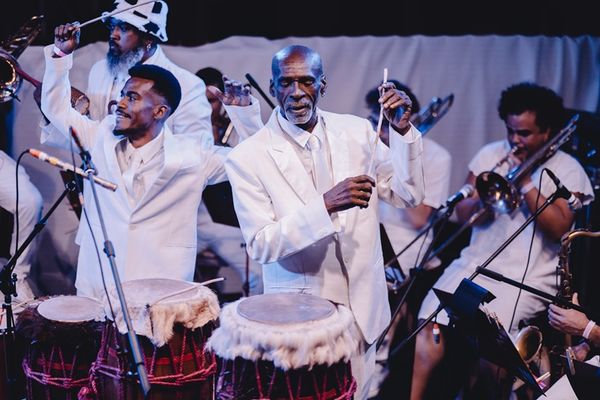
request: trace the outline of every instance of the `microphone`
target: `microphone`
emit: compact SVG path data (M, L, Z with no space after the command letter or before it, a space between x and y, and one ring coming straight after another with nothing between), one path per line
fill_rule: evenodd
M559 196L567 200L570 210L574 212L582 208L582 204L579 198L572 193L567 189L550 169L544 167L544 169L557 187L557 192Z
M473 194L475 189L474 189L473 185L469 184L465 184L461 189L451 196L450 196L446 202L446 207L451 208L464 199L469 197Z
M38 159L46 162L59 168L64 171L72 171L86 178L88 177L87 173L80 168L75 167L71 164L62 161L57 158L48 155L48 154L36 149L31 148L27 150L32 156ZM117 185L111 182L105 180L96 176L92 176L92 178L96 183L105 188L114 191L117 189Z

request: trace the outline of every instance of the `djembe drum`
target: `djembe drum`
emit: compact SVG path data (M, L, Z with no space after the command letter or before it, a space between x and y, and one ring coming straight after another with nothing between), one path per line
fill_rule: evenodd
M217 297L210 289L194 283L167 279L143 279L124 282L122 285L134 329L140 343L151 387L148 399L187 399L212 398L213 377L217 367L214 354L205 351L205 342L213 331L215 321L219 315L220 309ZM111 294L111 302L115 312L117 329L113 321L107 321L102 334L102 340L98 357L91 370L91 387L86 390L91 391L101 399L144 399L138 380L131 377L129 359L120 349L129 344L125 336L127 331L116 296Z
M229 304L223 308L219 325L206 346L218 356L218 368L216 390L216 399L287 399L300 400L317 399L322 400L351 399L357 387L351 372L350 358L359 346L359 337L350 309L313 295L286 293L274 293L254 296Z
M104 310L101 303L92 298L80 296L56 296L34 303L17 315L16 332L27 341L26 353L22 365L26 381L27 399L44 399L49 400L76 399L80 389L88 384L90 367L96 358L99 346L102 323L104 319Z

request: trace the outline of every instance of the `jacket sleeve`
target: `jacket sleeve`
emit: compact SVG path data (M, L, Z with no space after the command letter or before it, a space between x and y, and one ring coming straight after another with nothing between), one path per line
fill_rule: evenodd
M397 207L413 207L421 203L424 198L424 186L425 186L422 156L423 150L421 134L412 124L410 130L403 136L396 132L390 127L390 147L385 146L381 141L377 141L375 169L377 180L378 194L381 199ZM373 130L372 135L376 135Z
M52 140L54 145L64 147L69 145L70 137L69 128L72 127L77 131L83 143L87 146L91 146L95 141L97 129L100 122L92 120L82 115L77 111L71 107L70 101L71 95L71 87L69 79L69 71L72 66L73 58L73 54L58 58L52 58L52 44L44 48L46 64L43 80L41 102L42 111L54 127L49 130L49 134L54 136L63 135L63 140L56 137ZM41 140L50 140L50 137L43 134Z

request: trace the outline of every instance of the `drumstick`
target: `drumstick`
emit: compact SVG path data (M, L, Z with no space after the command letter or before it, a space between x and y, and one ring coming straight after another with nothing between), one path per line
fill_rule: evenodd
M189 282L193 285L189 287L176 292L171 293L156 300L152 303L147 305L147 307L151 307L160 302L171 297L173 297L186 292L197 289L199 285L200 286L206 286L213 283L223 281L226 279L223 277L218 277L220 278L216 278L199 283L193 282Z
M367 171L367 175L371 175L371 171L373 167L374 157L375 155L383 120L383 104L381 104L376 131L376 133L373 145L368 169ZM388 69L386 66L383 71L383 84L387 83L388 75ZM383 95L383 90L382 93Z
M158 0L149 0L120 10L116 10L112 12L105 15L100 16L76 25L77 30L78 29L82 28L82 27L103 19L108 18L110 17L137 7L157 1Z
M230 135L231 134L233 129L233 125L230 121L228 125L221 141L222 144L226 144Z

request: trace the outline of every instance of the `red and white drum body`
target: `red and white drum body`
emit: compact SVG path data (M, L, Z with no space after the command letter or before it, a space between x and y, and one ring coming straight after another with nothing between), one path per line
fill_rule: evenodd
M207 347L218 355L219 365L216 392L216 399L254 399L258 398L281 399L350 399L356 389L356 383L352 376L350 358L357 351L360 336L355 327L353 316L348 308L311 295L286 293L276 293L249 297L223 307L219 325L209 340Z
M218 318L220 309L217 297L210 289L194 283L167 279L143 279L124 282L122 286L133 325L142 349L146 367L151 385L149 399L184 399L212 398L213 377L216 370L215 356L205 350L205 344L214 328L214 321ZM128 376L129 367L128 360L118 352L119 346L127 346L126 329L116 296L111 295L111 302L116 314L116 324L111 321L107 322L103 331L101 347L92 371L93 385L92 389L99 398L114 399L143 399L138 381ZM105 308L109 303L104 299Z
M80 296L57 296L33 303L17 316L16 332L28 341L26 353L22 363L27 385L27 399L76 399L80 389L88 384L90 367L96 358L99 346L101 329L104 319L104 311L101 303L92 298Z

